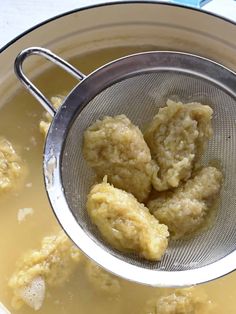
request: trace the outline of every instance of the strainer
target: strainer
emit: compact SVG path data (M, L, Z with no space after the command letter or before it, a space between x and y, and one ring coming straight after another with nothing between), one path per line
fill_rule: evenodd
M236 74L224 67L210 60L198 56L185 53L165 51L146 52L125 57L109 63L86 76L50 51L42 48L30 48L21 52L17 57L15 63L15 72L22 83L39 101L54 118L47 136L44 154L44 172L46 188L51 205L57 218L65 231L74 242L85 254L107 270L126 279L154 286L185 286L205 282L221 276L234 270L236 266L236 164L235 160L236 144ZM158 108L165 103L168 98L177 99L183 102L198 101L211 106L214 110L213 124L214 136L202 161L207 165L211 160L220 162L224 175L224 183L221 193L219 207L214 225L208 230L197 235L190 240L170 241L168 250L160 262L151 262L140 258L133 254L123 254L113 249L101 239L96 229L91 223L85 208L86 197L92 183L93 174L83 158L82 151L83 133L96 119L121 114L127 115L134 124L141 126L147 124L157 112ZM80 82L70 93L63 102L61 107L56 111L51 104L33 84L27 79L22 70L23 61L30 55L40 55L52 61L76 77Z

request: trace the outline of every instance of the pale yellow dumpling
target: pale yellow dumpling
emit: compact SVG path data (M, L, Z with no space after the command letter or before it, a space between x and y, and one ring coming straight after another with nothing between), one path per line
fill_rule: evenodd
M148 147L139 128L131 123L129 119L124 115L120 115L113 117L106 117L102 120L97 121L84 132L84 142L83 146L84 158L96 173L101 180L107 174L108 181L116 187L131 193L140 201L146 200L151 190L151 179L153 171L153 166L151 160L151 155Z
M4 191L6 191L13 188L17 186L19 182L19 179L23 179L24 176L25 178L26 173L26 169L21 158L17 153L12 144L12 143L5 138L4 137L0 137L0 193Z
M35 309L38 309L42 306L44 298L44 291L46 286L61 286L67 281L74 270L76 265L80 262L81 258L80 250L76 247L74 245L62 230L58 234L42 238L41 248L38 250L34 250L27 253L21 261L19 261L16 271L11 277L9 281L9 286L12 290L14 296L12 302L12 306L15 308L20 308L24 302ZM37 289L37 293L33 294L34 299L27 297L30 295L29 290L33 291Z
M179 238L192 232L199 228L203 223L207 213L212 206L220 191L222 180L222 173L214 167L206 167L198 172L193 179L189 179L186 183L178 188L173 192L162 192L159 197L149 202L147 206L150 210L160 222L166 224L172 236L176 238Z
M93 223L97 226L103 237L111 246L121 251L128 252L134 252L147 259L157 261L161 259L167 247L169 234L166 226L159 223L157 219L150 214L148 209L143 204L139 203L135 197L129 193L114 187L108 183L104 182L93 186L88 196L87 203L87 209Z
M85 269L85 270L88 280L96 291L110 295L116 295L120 293L121 288L119 280L119 278L109 273L93 262L88 259L86 259L85 264L86 262Z
M39 129L42 134L46 137L50 126L52 121L52 117L48 112L44 112L43 114L43 118L40 122L39 125ZM51 97L51 102L54 108L57 109L61 106L62 102L64 97L62 96L53 96L55 97Z
M154 160L159 168L156 176L153 176L152 184L157 191L162 191L179 186L180 182L188 180L191 176L195 164L201 155L207 143L213 132L212 129L211 122L213 110L208 106L203 105L199 103L193 103L185 104L168 100L166 107L160 108L157 114L147 128L144 134L144 137L150 149L153 160Z
M213 306L211 302L205 293L196 293L196 291L192 286L191 288L175 289L173 292L159 297L155 300L151 300L148 304L146 313L149 314L208 314L212 313Z

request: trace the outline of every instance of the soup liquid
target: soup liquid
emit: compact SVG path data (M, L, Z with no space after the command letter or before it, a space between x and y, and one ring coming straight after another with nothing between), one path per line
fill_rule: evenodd
M14 310L11 306L12 293L7 284L9 279L15 268L16 261L26 252L32 249L39 249L41 240L44 236L56 233L59 228L48 201L44 187L42 168L42 162L44 139L39 130L39 122L42 118L43 110L38 102L22 88L5 104L0 104L0 134L8 139L13 145L28 167L28 173L24 184L17 190L0 195L0 228L1 232L0 243L0 301L13 313L25 314L34 312L34 310L25 305L19 310ZM86 278L83 267L79 267L67 283L59 288L47 289L45 300L42 307L37 313L52 314L72 313L91 314L145 314L145 303L160 293L160 289L148 287L121 280L121 291L119 296L112 297L95 290ZM219 314L236 314L236 272L221 279L196 287L196 289L204 290L215 305L212 313ZM106 62L131 53L153 49L153 47L139 48L129 48L117 48L94 52L87 55L78 57L70 61L83 72L88 73ZM36 84L49 98L56 95L65 95L77 82L60 69L54 67L35 80ZM17 219L18 209L27 207L33 209L35 213L20 224Z

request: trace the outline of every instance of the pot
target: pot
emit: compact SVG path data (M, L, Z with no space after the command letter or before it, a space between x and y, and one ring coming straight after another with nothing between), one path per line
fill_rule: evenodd
M236 36L236 28L235 24L222 18L190 8L149 1L151 2L129 2L100 5L66 13L41 24L21 35L3 48L0 55L1 73L0 81L1 107L0 129L2 135L11 140L25 161L26 167L24 194L29 190L29 195L21 198L21 187L0 199L0 208L7 206L11 213L4 212L2 220L6 226L13 227L19 243L16 248L16 240L11 232L8 241L4 240L8 233L6 227L2 226L3 239L0 243L0 247L6 247L0 268L0 273L7 275L0 287L0 300L15 314L15 304L11 305L11 291L6 288L8 279L14 271L15 267L14 262L21 256L23 252L33 248L40 248L40 239L46 235L52 233L56 224L46 197L43 185L41 165L42 161L43 139L38 134L38 123L43 114L37 102L25 93L19 84L13 72L13 66L16 55L22 50L30 46L39 46L48 48L67 60L71 59L73 64L79 67L83 73L87 73L104 63L126 54L149 50L173 50L193 53L216 61L236 71L236 44L234 40ZM90 313L92 309L89 300L97 303L95 313L107 313L113 309L111 313L130 313L135 312L146 313L144 302L152 293L154 297L161 292L145 286L141 289L138 285L120 280L119 284L125 292L121 292L122 297L110 300L96 292L83 277L85 271L81 270L82 286L72 280L69 291L73 295L70 302L65 301L63 288L53 288L58 302L52 302L47 298L41 309L42 313L74 313L74 306L80 306L82 313ZM76 82L66 77L67 83L62 82L60 74L49 67L52 66L39 58L32 59L25 65L25 71L29 77L36 78L37 85L45 92L48 97L69 91ZM233 274L225 277L198 290L205 289L214 303L218 303L211 313L235 313L236 307L232 300L233 296L230 291L235 283L236 278ZM23 222L13 226L10 221L15 218L20 209L32 207L34 214ZM80 289L80 302L75 294L73 289ZM29 313L28 307L22 307L19 313ZM27 117L32 120L30 126L24 127ZM220 301L219 297L225 292L225 300ZM16 128L9 128L9 119ZM64 310L60 303L60 299L66 304ZM42 217L41 208L46 208L43 212L45 217ZM36 204L34 199L41 195ZM18 126L20 131L14 131Z

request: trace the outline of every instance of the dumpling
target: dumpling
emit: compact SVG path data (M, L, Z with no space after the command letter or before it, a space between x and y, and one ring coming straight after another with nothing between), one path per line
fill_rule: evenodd
M150 149L153 160L154 160L159 168L156 175L153 176L152 184L157 191L163 191L172 188L178 187L181 181L185 181L190 178L195 164L203 152L206 145L213 132L211 122L213 110L208 106L197 103L184 104L180 102L177 103L170 100L167 101L167 106L159 109L159 111L145 131L144 137Z
M102 120L97 121L84 132L84 142L83 146L84 158L93 169L101 180L107 174L107 180L116 187L131 193L141 202L147 198L151 190L151 180L153 169L153 165L151 161L151 155L148 147L139 128L132 124L128 118L124 115L121 115L113 117L106 117Z
M88 196L87 203L87 209L92 221L98 228L104 239L113 247L124 252L133 252L138 254L146 259L156 261L160 260L167 249L169 232L166 226L159 223L157 219L149 213L149 210L143 204L139 203L133 195L122 190L116 188L108 183L104 182L93 186Z
M147 206L157 219L162 223L166 224L171 234L175 239L191 233L199 228L204 221L207 214L214 203L220 190L223 177L221 171L214 167L205 167L196 174L193 179L189 179L186 183L178 188L173 192L162 192L160 196L153 200L148 202Z

